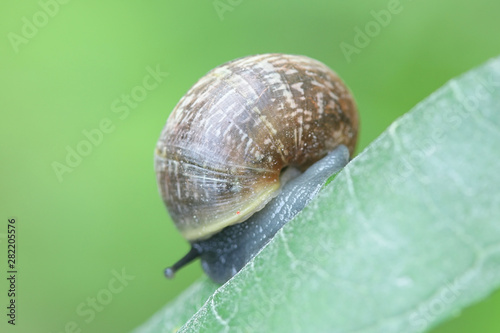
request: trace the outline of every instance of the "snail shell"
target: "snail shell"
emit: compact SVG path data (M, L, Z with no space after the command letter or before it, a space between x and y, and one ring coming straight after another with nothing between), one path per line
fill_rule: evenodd
M263 207L280 192L280 171L289 166L304 170L339 145L345 145L352 155L357 139L358 117L356 106L350 93L338 76L322 63L304 56L277 54L262 54L234 60L215 68L199 80L182 98L172 112L160 136L155 153L155 167L160 193L175 224L185 238L191 242L206 239L228 226L243 222Z

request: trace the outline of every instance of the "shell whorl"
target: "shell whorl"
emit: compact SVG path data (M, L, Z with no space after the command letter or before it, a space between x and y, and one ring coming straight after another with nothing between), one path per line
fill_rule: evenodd
M174 222L185 238L191 241L207 238L227 226L243 221L260 209L278 193L280 171L288 165L304 169L321 158L340 144L346 145L352 155L357 140L358 116L355 104L349 91L336 74L322 63L304 56L277 54L263 54L234 60L215 68L199 80L182 98L172 112L162 132L155 151L155 167L160 193Z

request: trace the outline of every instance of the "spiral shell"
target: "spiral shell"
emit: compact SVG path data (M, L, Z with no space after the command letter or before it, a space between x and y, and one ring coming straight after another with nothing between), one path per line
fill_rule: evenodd
M280 172L289 165L303 170L340 144L346 145L352 155L357 140L358 116L356 106L350 93L338 76L324 64L304 56L277 54L264 54L237 59L215 68L199 80L181 99L170 115L158 141L155 153L155 168L160 193L175 224L186 239L190 241L205 239L227 226L242 222L260 209L278 193L280 186Z

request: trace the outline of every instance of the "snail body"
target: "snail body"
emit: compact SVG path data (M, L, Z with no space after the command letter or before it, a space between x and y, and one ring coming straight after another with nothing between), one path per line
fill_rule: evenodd
M175 265L165 271L170 277L178 268L201 255L203 269L216 281L223 282L236 273L272 236L284 224L303 208L328 177L344 165L354 150L357 137L358 117L356 107L349 91L336 74L323 64L308 57L282 54L264 54L234 60L215 68L197 82L184 96L173 110L156 146L155 167L160 193L174 222L181 233L192 245L191 251ZM291 205L293 214L274 214L279 207L287 206L286 198L296 200L301 192L306 199L298 206ZM294 179L283 185L280 177L283 169L296 170ZM316 162L321 163L316 167L330 173L324 178L307 171ZM251 227L265 232L251 232L242 237L236 235L244 234ZM314 186L306 190L308 184Z
M303 173L284 184L278 196L273 199L261 210L257 212L244 222L227 227L207 240L193 242L192 247L200 254L201 264L206 274L214 281L221 284L228 280L259 252L262 247L270 241L277 231L300 212L318 192L331 175L337 172L349 162L349 152L345 145L340 145L325 157L311 166Z

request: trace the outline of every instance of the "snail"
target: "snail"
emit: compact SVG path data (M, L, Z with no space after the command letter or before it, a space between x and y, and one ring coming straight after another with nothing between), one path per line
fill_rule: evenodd
M358 118L357 108L349 90L333 71L320 62L305 56L278 54L262 54L237 59L216 67L205 75L183 96L170 115L157 143L155 151L155 171L160 194L175 225L191 246L191 250L175 264L165 270L165 275L171 279L177 270L200 256L203 271L215 282L223 283L236 274L274 235L284 225L300 212L317 193L329 177L344 167L352 154L357 140Z

